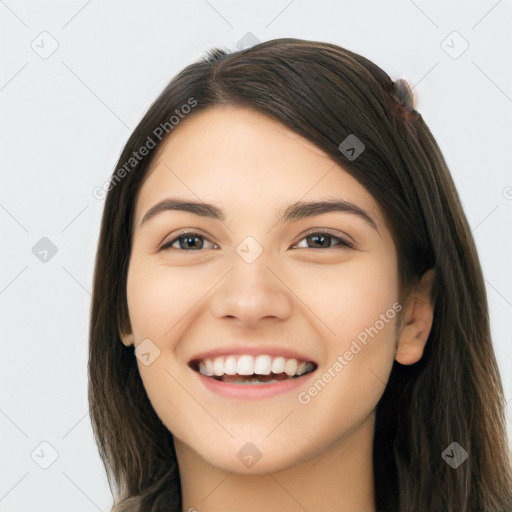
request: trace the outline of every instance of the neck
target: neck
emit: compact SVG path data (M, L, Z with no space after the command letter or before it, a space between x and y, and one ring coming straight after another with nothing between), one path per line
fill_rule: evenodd
M182 492L182 512L227 512L243 510L247 512L275 511L300 512L308 511L323 512L375 512L373 468L373 440L375 416L373 412L353 433L323 447L304 461L282 470L269 473L251 475L235 473L213 466L186 445L175 438L175 446L180 472Z

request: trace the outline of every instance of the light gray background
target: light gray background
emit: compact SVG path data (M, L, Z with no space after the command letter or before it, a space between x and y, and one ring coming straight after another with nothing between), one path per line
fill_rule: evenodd
M105 473L92 436L87 401L87 332L93 265L103 201L94 198L91 191L108 180L128 136L146 109L175 74L213 45L233 48L250 31L260 40L289 37L333 42L372 59L394 79L405 77L414 87L418 108L440 145L456 182L477 244L486 280L495 348L509 404L507 410L509 426L512 422L512 275L509 268L512 260L512 146L511 0L472 3L415 1L377 2L318 2L308 1L238 2L196 0L188 2L114 2L106 1L28 2L0 0L1 44L0 95L1 157L0 218L3 248L0 269L0 295L2 344L0 402L1 449L0 512L110 510L111 500ZM50 238L58 252L43 263L31 250L42 237ZM59 456L46 470L39 466L52 462L52 449L41 442L49 443ZM59 44L55 52L47 56L52 47L52 38ZM462 36L470 45L460 56L463 47Z

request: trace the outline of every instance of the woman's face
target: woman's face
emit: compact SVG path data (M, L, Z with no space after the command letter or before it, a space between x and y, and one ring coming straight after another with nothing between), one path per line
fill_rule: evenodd
M153 408L179 444L215 466L239 473L260 473L288 468L346 441L356 431L374 420L374 410L385 388L395 355L399 294L397 256L390 232L374 198L352 177L315 146L270 118L246 108L216 107L189 118L176 127L162 148L136 203L133 242L127 282L127 293L132 335L122 336L125 344L135 343L140 374ZM276 370L278 384L232 384L236 376L204 376L189 363L203 360L205 373L265 372ZM160 202L169 199L212 204L223 218L163 207L142 221L147 212ZM306 209L307 215L286 215L292 205L328 200L349 202L369 217L346 210ZM313 362L314 371L297 378L287 378L295 371L294 355L299 370L312 367L300 363ZM272 375L258 377L259 381L273 379Z

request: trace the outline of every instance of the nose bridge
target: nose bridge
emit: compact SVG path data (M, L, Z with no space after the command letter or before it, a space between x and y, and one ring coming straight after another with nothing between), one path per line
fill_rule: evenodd
M214 315L218 318L226 316L235 317L245 323L252 324L265 317L272 316L283 319L290 315L292 307L291 298L284 284L277 276L271 260L271 251L266 250L252 237L247 237L236 248L236 252L233 256L231 270L226 276L214 297L213 306Z

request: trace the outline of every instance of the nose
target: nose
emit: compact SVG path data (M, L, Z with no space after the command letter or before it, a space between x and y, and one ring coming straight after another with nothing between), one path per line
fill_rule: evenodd
M219 319L224 318L234 318L241 326L254 327L264 319L272 319L284 320L290 317L293 309L293 294L285 284L286 280L277 271L272 268L269 260L262 255L255 261L248 263L240 258L234 258L233 265L231 269L218 285L212 299L212 310L215 317Z

